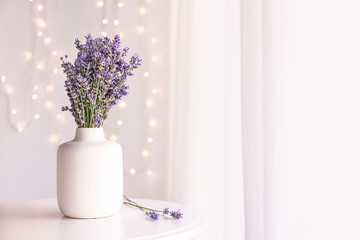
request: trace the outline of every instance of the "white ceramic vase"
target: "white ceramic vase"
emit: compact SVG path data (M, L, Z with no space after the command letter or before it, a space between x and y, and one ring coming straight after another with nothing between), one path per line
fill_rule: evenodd
M59 146L57 153L57 199L60 210L64 216L75 218L100 218L114 215L119 211L123 201L123 178L122 155L122 150L120 145L114 142L109 141L104 138L104 133L102 128L77 128L74 139Z

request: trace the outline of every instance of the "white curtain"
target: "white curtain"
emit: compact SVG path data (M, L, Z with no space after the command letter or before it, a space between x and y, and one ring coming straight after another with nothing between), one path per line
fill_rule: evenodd
M315 240L360 239L359 219L360 211L359 203L360 197L359 128L360 76L359 66L360 50L360 3L354 0L342 1L313 0L309 1L285 0L262 1L242 0L242 63L243 131L246 228L246 240Z
M186 203L199 209L207 218L207 227L204 233L199 239L244 239L244 213L242 163L241 106L240 93L241 89L240 72L240 2L234 0L212 1L181 1L173 0L172 5L172 47L171 56L172 64L170 121L171 125L170 137L171 141L169 174L170 178L168 193L170 200Z

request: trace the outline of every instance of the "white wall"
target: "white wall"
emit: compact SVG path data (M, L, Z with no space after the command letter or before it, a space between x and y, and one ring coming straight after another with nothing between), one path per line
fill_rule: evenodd
M118 8L118 1L110 0L104 1L104 7L97 7L98 1L71 0L53 1L37 0L31 1L15 1L5 0L0 2L0 77L5 76L5 81L0 81L0 201L10 201L27 199L56 197L56 149L59 144L72 139L76 126L69 112L61 112L61 107L69 103L63 86L64 76L61 70L59 57L68 54L70 59L74 60L76 53L73 43L75 38L82 40L89 33L98 38L104 30L112 37L117 33L123 33L123 46L130 46L130 54L139 53L143 61L143 65L129 81L130 93L124 100L125 108L116 107L110 111L110 115L104 126L106 137L114 136L123 147L124 157L125 194L131 196L164 199L166 195L166 170L168 114L168 20L168 1L119 1L125 4ZM148 126L151 119L156 121L156 127ZM145 149L149 152L148 158L141 155ZM41 27L37 19L43 19L45 26ZM130 175L129 172L132 168L136 170L135 175ZM140 13L139 8L146 8L144 15ZM27 59L25 53L31 52L31 58ZM146 101L151 101L152 106L147 108ZM115 19L120 20L118 25L112 24ZM34 114L40 114L40 119L34 119ZM104 25L101 20L108 19L108 24ZM43 10L39 11L38 5L44 5ZM122 120L122 126L117 125L117 120ZM46 38L51 39L49 44L44 43ZM43 32L43 36L37 37L39 31ZM38 97L35 101L31 98L34 94ZM146 140L150 137L154 140L150 143ZM149 72L149 77L144 77L145 72ZM13 109L17 110L15 114L10 113ZM56 56L52 55L54 51L58 52ZM58 72L54 73L55 67ZM143 32L139 27L143 27Z

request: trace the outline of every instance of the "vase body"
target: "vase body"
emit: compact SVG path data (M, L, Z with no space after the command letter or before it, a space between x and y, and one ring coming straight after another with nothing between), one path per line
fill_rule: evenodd
M102 128L77 128L75 136L73 140L60 145L57 152L57 199L60 211L67 217L76 218L100 218L114 215L119 211L123 200L123 181L122 152L121 145L104 139L104 133Z

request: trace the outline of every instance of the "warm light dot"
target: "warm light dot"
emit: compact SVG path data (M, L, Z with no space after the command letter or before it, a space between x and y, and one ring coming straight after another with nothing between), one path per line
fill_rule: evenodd
M46 87L46 91L48 92L52 92L54 90L54 86L50 84L49 83Z
M152 143L153 142L153 138L149 137L147 140L148 143Z
M1 77L1 82L5 82L6 80L6 76L4 75L2 76Z
M152 61L155 62L157 61L157 57L152 57Z
M156 38L152 38L151 41L152 43L156 43L157 41L157 39Z
M49 44L51 41L51 39L49 38L45 38L44 41L45 44Z
M126 104L125 102L121 101L119 104L120 109L121 108L125 108Z
M149 151L147 150L143 150L142 153L143 158L144 157L148 157L149 155Z
M123 33L119 32L118 33L119 37L120 35L120 39L124 39L125 37L125 35Z
M102 1L98 1L97 6L99 7L103 7L104 6L104 2Z
M49 101L45 102L45 108L49 110L53 108L54 107L54 103L52 101Z
M60 113L56 115L56 119L61 122L65 121L64 120L64 115L61 113Z
M122 126L123 122L120 120L118 120L117 123L118 126Z
M55 50L53 52L52 50L52 55L55 56L59 53Z
M37 66L38 71L39 70L44 69L44 64L42 63L38 63Z
M118 5L119 9L120 8L124 7L124 3L123 2L119 2Z
M150 73L149 75L149 72L145 72L144 75L145 78L149 77Z
M48 137L50 138L48 139L49 141L49 143L54 144L58 142L59 138L56 134L54 134Z
M43 19L39 19L38 18L37 23L39 26L39 27L44 28L46 25L46 23Z
M111 141L117 141L118 139L119 138L115 135L112 135L110 138Z
M145 14L146 12L146 8L143 7L139 9L139 13L141 14Z
M11 115L12 113L13 115L16 114L17 110L16 112L16 109L12 109L11 111Z
M29 0L29 2L33 2L35 0Z
M156 120L150 120L149 123L150 127L156 127L157 123Z
M133 175L136 173L136 170L132 168L131 170L130 168L130 174Z
M139 26L136 28L138 33L141 34L145 31L144 27L143 26Z
M38 38L39 37L43 36L43 32L42 31L38 31L37 34Z
M39 119L40 117L40 115L38 114L34 114L34 119Z
M20 124L17 125L17 130L18 132L22 132L23 130L23 126Z
M39 97L35 94L33 94L32 97L33 100L35 100Z
M157 94L158 92L159 91L155 88L153 88L152 91L153 94Z
M8 94L12 94L14 91L13 87L9 86L7 86L6 91Z
M103 19L102 22L103 24L107 24L108 23L108 19Z
M154 173L150 170L149 171L148 169L147 174L150 178L153 174Z
M32 57L32 53L30 52L26 52L25 54L25 58L26 60L30 60Z
M104 31L100 34L104 37L108 36L106 35L108 34Z
M58 69L56 68L54 68L53 71L53 73L56 73L54 74L58 73Z
M113 21L114 25L119 25L120 21L119 23L119 20L116 19Z
M44 6L40 4L38 6L37 4L37 9L38 11L42 11L44 8Z
M154 103L150 100L148 100L147 102L146 100L146 105L147 107L151 107L153 104Z
M33 88L34 90L38 90L39 88L39 86L38 85L34 85Z

